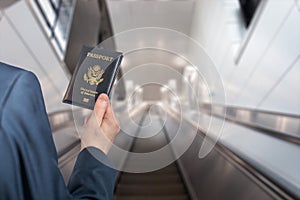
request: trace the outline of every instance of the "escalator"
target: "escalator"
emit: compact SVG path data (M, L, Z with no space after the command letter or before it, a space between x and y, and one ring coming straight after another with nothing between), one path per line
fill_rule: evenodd
M190 199L176 162L175 162L163 168L152 172L142 173L134 173L122 172L119 177L115 190L115 200L146 200L150 199L165 200L186 200ZM167 145L168 141L163 129L153 136L148 138L136 138L131 147L131 152L138 153L146 153L155 151ZM153 133L153 129L158 130L161 126L161 122L158 116L151 117L151 125L147 126L139 131L138 135L146 136L149 134ZM134 166L142 168L146 163L136 160L129 155L125 163L125 168L129 168ZM142 123L146 125L149 121L146 117ZM172 157L172 151L169 151L169 155L164 155Z
M287 173L294 174L296 179L299 175L299 168L293 166L286 162L277 162L281 149L294 153L293 160L297 161L300 149L297 145L244 126L227 121L224 127L224 137L220 138L208 155L203 158L199 158L199 150L205 139L205 133L200 126L194 138L186 151L179 158L173 159L176 152L176 146L167 145L173 140L179 128L186 139L196 130L191 120L184 116L180 118L174 110L168 110L167 106L154 109L147 103L134 108L128 115L123 108L115 109L123 129L116 138L114 144L128 154L120 154L113 147L109 153L109 157L115 164L119 172L115 187L115 200L134 200L143 199L174 200L197 199L209 199L213 200L226 199L238 200L259 199L269 200L274 199L299 199L300 195L297 183L291 179L283 178ZM67 183L80 149L80 141L73 123L73 112L66 112L56 113L49 117L52 125L53 135L58 155L58 163L66 183ZM166 154L155 156L149 162L147 153L157 151L163 148L167 149ZM256 162L252 160L258 157L279 165L271 167L265 166L268 162ZM275 173L280 166L290 166L290 170L283 173ZM205 125L205 114L193 118L200 119L200 124ZM154 168L154 163L166 161L176 160ZM268 157L268 148L272 149L271 155L278 149L276 156ZM257 147L261 144L264 148L251 148L254 141ZM82 114L82 120L86 114L79 110L77 114ZM165 109L165 117L158 109ZM180 138L179 144L184 143L184 138ZM239 148L234 148L235 143L240 144ZM133 154L140 154L140 160ZM257 153L252 157L253 150ZM280 157L288 159L293 157ZM281 155L287 155L283 151ZM165 122L161 118L166 118Z

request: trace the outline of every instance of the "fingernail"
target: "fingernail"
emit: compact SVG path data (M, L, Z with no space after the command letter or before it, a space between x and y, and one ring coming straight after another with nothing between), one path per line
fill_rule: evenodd
M106 106L107 105L107 101L104 99L100 99L100 105L102 106Z

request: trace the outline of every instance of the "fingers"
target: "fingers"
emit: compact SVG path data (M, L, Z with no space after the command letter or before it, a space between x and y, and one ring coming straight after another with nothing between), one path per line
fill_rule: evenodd
M110 106L109 100L107 95L103 93L99 96L95 105L94 112L96 116L96 117L100 127L104 121L109 124L112 129L117 131L118 130L120 129L118 121L115 115L111 105Z
M103 94L100 94L97 100L95 105L94 110L97 120L99 124L100 125L101 125L109 103L108 102L108 96L106 94L102 93Z
M120 129L118 122L114 114L112 107L109 102L108 96L105 94L101 94L96 101L93 114L89 117L85 126L84 134L82 134L81 139L81 147L82 149L88 146L93 146L100 149L105 153L107 153Z
M119 128L119 123L115 115L111 105L109 104L107 108L107 110L105 116L106 119L109 119L110 122L112 127L113 128L117 131L115 132L119 132L120 126Z
M106 118L115 120L116 118L113 111L112 106L109 104L108 104L105 116Z

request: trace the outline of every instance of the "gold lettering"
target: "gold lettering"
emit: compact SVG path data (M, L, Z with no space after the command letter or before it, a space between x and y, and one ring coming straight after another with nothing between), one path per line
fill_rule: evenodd
M100 59L106 61L112 62L114 58L112 57L107 56L103 55L90 52L88 52L87 57L95 58L96 59Z
M87 98L83 98L83 102L88 103L89 101L89 99Z
M80 88L81 92L80 93L85 96L89 96L94 97L99 93L96 91L92 91L94 90L87 89L83 87ZM84 99L86 99L85 97Z

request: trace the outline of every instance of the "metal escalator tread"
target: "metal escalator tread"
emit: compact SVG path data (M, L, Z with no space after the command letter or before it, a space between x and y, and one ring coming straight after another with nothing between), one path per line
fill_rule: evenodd
M127 196L115 196L115 200L154 200L152 199L159 200L189 200L189 198L185 195L168 195L154 196L156 197L143 195L139 196L129 195Z
M149 199L166 200L187 200L189 199L182 181L177 168L175 164L172 164L164 168L157 171L145 173L138 174L134 173L122 173L119 183L116 188L115 196L115 200L145 200Z
M129 184L123 185L119 185L118 188L118 194L123 195L130 195L134 193L136 195L166 195L170 194L177 195L185 194L185 190L182 184L181 183L177 183L175 184L168 184L161 186L163 185L155 185L133 184L127 185Z
M156 171L144 173L134 173L122 172L115 188L115 200L184 200L189 200L189 196L187 192L176 164L174 163L168 166L163 168ZM150 133L154 130L162 130L154 136L146 139L144 138L140 138L136 139L132 146L131 151L137 153L144 153L151 152L166 146L168 142L163 129L159 129L161 123L158 118L153 120L152 121L152 125L157 127L146 126L149 128L143 129L142 134ZM144 159L137 160L133 157L129 156L126 161L125 164L126 167L133 166L142 168L145 163ZM171 150L164 156L169 156L168 160L174 157Z
M180 182L181 180L180 176L176 174L174 175L167 175L163 176L159 175L154 175L136 174L129 174L122 177L122 183L125 184L133 184L137 183L150 184L164 184L169 183Z

